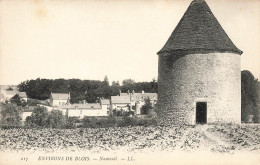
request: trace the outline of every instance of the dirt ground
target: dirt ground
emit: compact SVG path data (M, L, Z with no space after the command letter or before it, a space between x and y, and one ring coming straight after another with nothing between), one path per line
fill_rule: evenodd
M21 129L1 130L0 149L2 151L28 151L32 152L37 151L49 152L66 151L74 152L81 151L88 151L96 153L106 151L114 151L135 153L139 152L176 151L185 151L189 152L198 151L208 151L212 153L235 153L240 151L260 153L260 124L244 124L240 125L224 124L206 124L208 125L184 126L172 126L164 127L160 126L156 127L127 127L117 128L73 129L63 129L65 130L51 129L34 130L28 129Z

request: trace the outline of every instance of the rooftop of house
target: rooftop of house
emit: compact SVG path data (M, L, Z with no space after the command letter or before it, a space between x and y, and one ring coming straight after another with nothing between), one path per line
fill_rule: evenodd
M131 103L130 98L129 96L111 96L111 104L130 104Z
M26 92L20 92L18 93L19 97L26 98L27 98Z
M23 113L24 112L33 112L34 108L39 107L37 106L27 106L29 107L24 107Z
M190 5L166 43L163 47L157 54L160 55L166 52L166 53L170 54L175 55L183 53L187 53L187 52L192 54L197 53L201 53L224 52L229 52L238 54L242 54L242 51L237 48L233 43L219 23L215 17L207 4L204 0L193 0Z
M150 98L148 99L152 100L157 100L157 93L142 93L144 94L140 93L133 93L135 94L131 94L131 96L130 96L132 101L142 100Z
M61 108L64 109L90 109L88 110L95 109L102 109L101 105L98 103L85 103L87 104L79 103L75 103L77 104L66 105L62 105Z
M110 100L108 99L101 99L100 101L102 105L110 105Z
M68 100L70 98L70 94L64 93L51 93L51 98L53 98L55 100Z
M125 93L120 93L120 96L129 97L131 101L135 101L147 99L149 98L151 100L157 100L157 93L145 93L143 90L141 93L137 93L133 91L130 93L131 92Z

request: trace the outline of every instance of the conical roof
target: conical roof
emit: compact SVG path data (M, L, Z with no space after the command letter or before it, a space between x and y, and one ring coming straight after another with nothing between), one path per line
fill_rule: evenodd
M203 0L193 0L184 15L173 32L164 46L157 54L159 55L165 52L172 54L178 53L200 53L221 52L232 52L238 54L242 54L242 51L237 48L230 39L221 26L211 11L207 3Z

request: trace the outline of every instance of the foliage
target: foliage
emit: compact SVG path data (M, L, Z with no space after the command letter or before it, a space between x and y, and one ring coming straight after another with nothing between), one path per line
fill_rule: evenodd
M63 128L65 125L65 117L60 110L56 110L54 109L50 112L44 107L36 106L38 107L35 107L31 115L26 118L25 125L27 127L37 127L44 128L42 127L55 128Z
M157 125L157 118L154 117L150 118L142 118L126 116L122 117L109 116L109 117L100 118L96 117L84 117L82 120L82 127L87 128L102 128L115 127L119 127L136 126L144 126Z
M71 96L71 103L76 103L80 101L85 100L90 103L96 102L97 98L109 98L112 96L118 95L120 90L123 92L131 91L133 90L137 92L143 91L152 93L157 92L157 83L155 79L150 82L134 82L134 80L130 79L123 80L121 87L118 81L113 81L111 87L109 84L108 77L106 76L103 81L91 80L69 79L68 80L64 79L42 79L38 78L35 80L29 80L22 82L18 85L19 91L25 91L29 98L41 100L45 100L49 98L51 92L56 93L66 93L70 92Z
M145 102L146 103L142 106L141 110L141 114L148 114L149 112L153 107L150 99L149 98L144 100Z
M27 105L27 104L23 99L22 101L21 97L18 97L20 96L16 94L16 95L12 97L10 101L12 102L10 103L16 104L18 106L22 106L23 107Z
M51 128L62 128L64 126L65 122L65 117L60 110L57 110L53 109L50 113L48 117L48 126Z
M79 118L77 117L69 117L66 122L64 126L62 127L68 129L72 129L77 128L77 124L81 122Z
M29 124L33 123L35 125L42 127L48 127L48 118L49 120L48 110L44 107L36 106L38 107L35 107L31 115L31 119L30 121L31 123Z
M259 123L259 109L258 105L259 101L259 83L257 79L255 79L252 73L246 70L241 72L241 119L243 122L247 122L248 120L248 116L250 115L254 115L254 119L253 117L254 122Z
M21 122L22 118L21 117L22 111L23 113L23 108L20 106L16 106L18 105L14 104L10 103L12 104L0 104L1 116L1 126L21 126L22 123Z

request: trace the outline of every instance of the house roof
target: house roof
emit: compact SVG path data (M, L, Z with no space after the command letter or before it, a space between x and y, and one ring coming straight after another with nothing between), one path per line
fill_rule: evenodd
M23 113L24 112L33 112L33 110L37 107L39 106L27 106L29 107L24 107Z
M4 95L7 97L11 97L10 98L14 96L19 92L15 91L11 91L8 90L4 91Z
M131 100L134 101L142 100L150 98L148 99L152 100L157 100L157 93L142 93L144 94L140 93L133 93L135 94L131 94Z
M100 104L98 103L89 103L85 104L77 103L78 104L66 105L60 107L63 109L100 109L102 108Z
M129 93L120 93L120 96L129 96Z
M69 94L65 93L51 93L51 97L55 100L68 100L70 98Z
M127 104L131 103L130 98L129 96L111 96L111 103L114 104Z
M100 101L102 105L110 105L110 100L108 99L101 99Z
M180 21L164 46L157 54L160 55L166 52L167 53L175 55L175 54L188 53L194 54L195 53L199 53L222 52L230 52L238 54L242 54L242 51L237 48L230 39L213 14L207 4L204 0L193 0L184 15Z
M26 92L19 92L18 95L23 98L27 98Z

